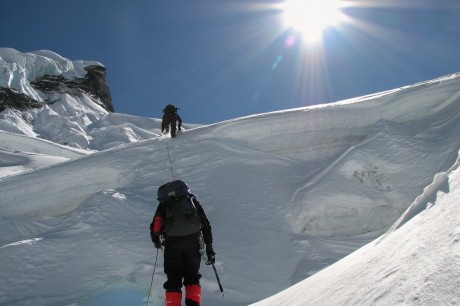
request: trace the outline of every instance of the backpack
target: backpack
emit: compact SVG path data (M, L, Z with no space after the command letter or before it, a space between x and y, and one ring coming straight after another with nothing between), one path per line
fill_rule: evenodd
M179 180L171 182L162 185L158 190L158 200L165 206L165 232L167 236L174 237L185 236L200 232L202 227L202 222L201 217L195 206L193 199L194 198L185 182Z
M178 108L174 105L172 104L168 104L163 110L164 113L167 114L174 114L176 113Z

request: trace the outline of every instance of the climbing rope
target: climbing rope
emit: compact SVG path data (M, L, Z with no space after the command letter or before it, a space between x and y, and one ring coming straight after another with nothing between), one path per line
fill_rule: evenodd
M166 143L168 155L170 168L171 173L172 177L172 181L176 180L174 178L174 174L172 165L172 161L169 147L168 140L166 137Z

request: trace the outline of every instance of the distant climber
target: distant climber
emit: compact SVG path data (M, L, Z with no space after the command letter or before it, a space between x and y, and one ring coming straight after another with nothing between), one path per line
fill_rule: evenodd
M161 126L162 134L168 134L169 132L169 127L171 127L171 136L173 139L176 135L176 129L181 132L182 124L182 120L177 111L178 111L179 108L172 104L168 104L163 110L164 116L163 114L162 122Z

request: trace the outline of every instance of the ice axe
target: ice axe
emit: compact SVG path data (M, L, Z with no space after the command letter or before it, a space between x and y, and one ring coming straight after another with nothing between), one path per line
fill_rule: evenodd
M224 298L224 291L221 283L216 269L214 263L213 263L209 261L207 261L206 264L208 265L212 265L212 267L214 271L219 287L221 293Z

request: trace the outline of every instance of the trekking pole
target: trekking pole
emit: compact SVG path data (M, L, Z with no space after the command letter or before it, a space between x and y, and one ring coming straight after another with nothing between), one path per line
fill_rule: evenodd
M149 292L147 303L147 306L149 306L149 302L151 294L152 287L154 275L155 275L156 266L158 255L158 253L159 249L157 249L155 261L154 266L154 268L151 281Z
M214 263L212 263L212 267L214 271L219 287L221 293L224 298L224 291L218 275Z

